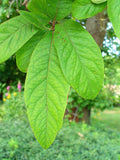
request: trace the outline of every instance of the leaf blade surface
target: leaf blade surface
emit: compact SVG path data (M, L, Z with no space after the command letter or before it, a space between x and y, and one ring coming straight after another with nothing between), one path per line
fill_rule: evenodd
M37 139L43 148L47 148L51 145L54 140L59 129L61 128L65 109L67 100L67 97L69 89L69 85L68 85L60 68L58 59L55 48L54 48L52 40L52 35L53 34L49 33L39 42L32 56L28 71L25 88L25 100L28 107L28 115L32 129Z
M11 19L7 21L0 25L0 63L4 62L5 61L11 56L25 44L37 31L38 33L38 29L32 25L30 23L20 16L18 16L16 17Z
M80 20L84 19L89 18L96 15L98 13L104 10L107 4L106 2L99 4L92 3L91 0L76 0L73 4L72 14L74 18L75 16L75 18Z
M69 84L84 98L90 99L94 99L100 90L103 84L104 68L101 52L98 46L92 37L79 23L69 20L56 26L54 40L56 42L55 44L60 62L62 70Z
M37 13L35 14L40 14L42 13L48 16L53 20L55 18L57 19L55 20L60 20L69 15L72 9L72 2L74 1L70 0L51 0L53 1L49 0L31 0L28 5L27 8L32 12Z
M36 32L38 33L34 35L22 48L19 48L21 49L17 51L16 56L16 62L19 69L21 71L25 73L26 73L29 65L32 54L33 53L35 48L39 42L43 37L45 33L44 31L38 31L40 32Z
M118 0L108 0L107 4L108 14L109 17L111 22L112 22L114 30L119 39L120 39L120 1Z
M36 26L37 28L44 29L45 31L45 28L46 30L45 25L47 25L50 20L50 18L46 17L48 16L42 15L42 14L38 16L39 15L36 15L33 13L25 11L19 11L20 15L22 16L28 21L32 24Z

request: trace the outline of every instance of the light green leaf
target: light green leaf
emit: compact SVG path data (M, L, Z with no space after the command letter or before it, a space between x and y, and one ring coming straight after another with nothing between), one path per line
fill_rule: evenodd
M32 24L36 26L38 28L46 30L44 29L46 29L45 25L47 25L50 20L50 18L46 17L48 16L42 15L42 14L38 16L39 15L36 15L33 13L25 11L19 11L20 15L22 16L28 21Z
M66 22L56 25L54 38L55 44L59 58L62 70L69 84L83 97L88 99L92 99L96 97L102 86L103 82L104 69L102 57L101 52L98 46L92 37L79 23L69 20L66 21Z
M49 0L31 0L28 5L27 8L31 11L37 14L41 14L41 12L46 15L50 17L52 19L54 19L56 16L56 20L58 20L62 19L70 14L70 13L72 9L72 1L74 0L51 0L53 1Z
M94 16L98 13L104 10L107 4L106 2L99 4L92 3L91 0L76 0L73 4L72 16L79 20L89 18Z
M36 137L38 141L41 145L44 148L48 148L53 142L56 136L58 130L61 128L64 114L67 101L67 97L69 89L69 86L66 81L60 68L58 59L55 48L54 49L53 42L52 33L50 32L39 42L31 58L30 64L28 70L26 81L25 90L25 98L26 104L28 107L28 115L31 126Z
M36 46L38 43L43 37L45 33L44 31L40 31L32 37L22 48L20 48L16 54L16 59L17 65L20 71L21 71L26 73L28 68L29 62L30 64L30 59L33 52L36 47Z
M0 25L0 63L4 62L5 61L11 56L25 44L37 31L38 33L38 29L29 23L27 20L20 16L18 16L16 17L11 19L7 21Z
M107 8L108 10L108 15L110 19L111 23L112 22L114 30L119 39L120 39L120 0L108 0Z
M108 1L106 0L91 0L93 3L98 4Z

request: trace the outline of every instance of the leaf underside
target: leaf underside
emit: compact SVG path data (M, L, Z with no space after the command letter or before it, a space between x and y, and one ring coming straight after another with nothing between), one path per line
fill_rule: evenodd
M103 82L104 69L102 57L101 52L98 46L92 37L79 23L69 20L68 20L63 23L56 25L55 34L55 39L54 37L55 44L60 62L62 70L66 78L68 83L83 97L89 99L94 99L100 90L102 86Z
M18 16L16 17L11 19L7 21L0 25L0 63L4 62L5 61L17 51L31 38L34 34L38 32L38 29L31 24L23 18L20 17L22 16Z
M39 142L43 148L48 148L53 142L59 129L61 128L64 114L66 105L67 103L67 99L69 88L69 86L66 81L61 70L59 65L59 61L56 52L56 50L53 45L52 35L51 31L39 42L31 58L30 64L28 70L26 81L25 90L25 100L28 107L28 115L31 126L36 137Z
M16 54L16 59L17 65L20 71L25 72L26 74L29 65L32 54L39 41L42 39L45 33L46 32L39 30L41 31L37 32L38 33L34 35L22 48L20 48Z

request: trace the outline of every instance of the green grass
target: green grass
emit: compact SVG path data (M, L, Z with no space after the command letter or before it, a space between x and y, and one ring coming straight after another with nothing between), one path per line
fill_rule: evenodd
M11 113L10 115L4 119L1 119L0 124L0 160L75 160L120 160L120 122L120 109L115 109L111 110L105 110L104 112L100 112L99 116L93 112L92 115L91 126L87 126L86 124L77 123L73 122L70 123L68 120L64 120L64 123L62 128L59 132L54 142L51 147L47 150L43 149L36 140L33 134L28 121L26 115L22 115L18 116L10 117ZM3 112L6 106L2 106Z
M59 132L53 144L48 150L42 149L39 144L36 140L33 134L29 125L28 121L23 121L19 119L13 119L8 121L4 121L0 123L0 160L5 160L3 159L10 160L75 160L119 160L118 158L120 151L120 132L114 132L114 130L109 130L105 128L102 126L95 126L91 127L86 125L87 124L81 124L70 123L67 121L65 121L63 126L61 130Z
M101 124L102 124L106 125L104 126L110 129L114 129L120 132L120 108L115 108L111 110L106 110L103 112L98 112L100 113L99 117L97 114L93 113L92 115L93 121L92 120L93 124L93 126L96 122L96 121Z

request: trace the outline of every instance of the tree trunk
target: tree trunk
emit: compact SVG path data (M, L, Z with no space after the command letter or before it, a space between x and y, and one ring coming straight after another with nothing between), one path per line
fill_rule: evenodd
M3 98L3 93L0 93L0 100L4 99Z
M86 123L90 125L91 121L90 116L91 118L91 108L85 107L84 107L82 111L83 112L83 116L81 120L81 121Z
M87 19L86 26L87 31L90 33L95 40L99 47L102 48L103 43L106 32L106 29L108 21L108 17L105 13L105 11L102 12L91 18Z
M86 26L87 31L90 33L95 40L98 45L100 48L101 50L103 43L106 32L106 29L108 21L108 17L105 13L105 11L104 11L91 18L87 19ZM83 116L82 121L83 121L88 124L90 124L91 113L91 109L88 109L88 107L84 107L86 108L83 108Z
M67 110L66 109L65 116L67 114L71 115L67 118L71 121L75 121L76 123L79 122L84 122L88 124L90 124L90 120L91 110L88 106L84 107L80 113L78 113L78 110L79 106L77 107L73 107L72 109L72 113L71 113ZM80 119L79 115L83 115L82 119L81 117Z

